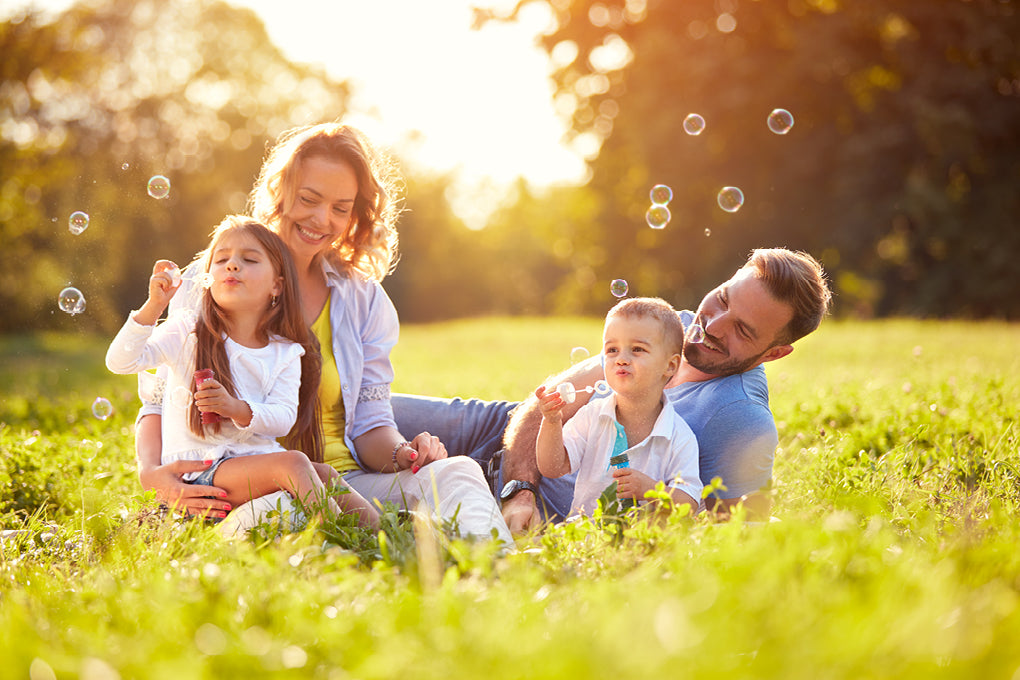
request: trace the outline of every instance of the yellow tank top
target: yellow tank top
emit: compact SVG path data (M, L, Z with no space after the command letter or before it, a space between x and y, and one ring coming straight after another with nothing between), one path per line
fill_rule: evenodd
M323 454L325 463L329 464L342 474L359 468L344 440L345 422L345 410L341 394L341 384L335 357L332 348L332 332L329 313L330 305L329 299L311 328L319 342L322 356L322 374L319 390L320 406L322 414L324 449Z

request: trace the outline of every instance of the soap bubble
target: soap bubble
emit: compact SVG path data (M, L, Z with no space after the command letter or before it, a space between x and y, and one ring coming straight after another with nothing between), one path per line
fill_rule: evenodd
M606 396L612 392L612 390L608 383L604 380L598 380L594 385L594 393L599 396Z
M171 186L168 178L162 175L155 175L149 179L147 186L147 191L150 196L157 199L166 199L169 195Z
M587 359L590 357L590 353L588 349L581 346L571 348L570 357L571 364L578 363Z
M720 207L724 210L731 213L737 212L742 206L744 202L744 196L741 190L736 187L727 186L720 190L717 200Z
M556 389L562 400L567 404L574 403L576 396L576 392L574 387L570 382L565 382L558 385Z
M770 113L767 119L767 123L770 130L774 133L780 135L784 135L788 133L794 124L794 119L791 113L785 109L777 108Z
M85 308L85 299L81 291L74 287L65 287L59 294L58 299L58 306L64 312L73 316L83 312Z
M690 113L685 119L683 123L683 128L688 135L695 136L700 135L705 127L705 121L703 117L695 113Z
M212 286L214 282L214 278L212 274L208 272L202 274L199 278L199 283L203 288L208 289Z
M192 395L190 389L182 385L180 385L173 389L170 396L175 407L182 409L186 409L190 408L192 400Z
M76 211L71 214L69 220L69 230L73 235L78 235L84 232L89 225L89 215L81 211Z
M658 184L651 189L650 194L651 202L655 205L659 205L663 206L669 203L673 196L673 191L669 186L662 184Z
M664 229L672 217L668 208L664 205L652 205L646 213L646 223L653 229Z
M704 342L705 336L704 328L699 324L694 323L688 328L685 335L685 342L697 344Z
M97 397L92 404L92 412L95 417L100 420L106 420L113 414L113 408L111 403L108 399L101 397Z
M616 279L611 282L610 291L614 297L621 298L627 294L628 290L628 284L626 280L620 279Z

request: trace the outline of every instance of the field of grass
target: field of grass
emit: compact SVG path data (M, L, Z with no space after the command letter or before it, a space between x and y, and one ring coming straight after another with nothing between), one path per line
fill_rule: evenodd
M342 527L229 542L200 523L161 519L139 488L133 464L134 379L107 374L101 361L109 338L54 336L0 339L0 625L4 678L222 678L262 676L305 678L508 678L661 677L692 674L750 678L1020 678L1020 430L1020 326L998 323L902 321L829 322L767 371L781 440L775 466L773 522L716 522L672 516L663 526L637 522L622 532L590 522L559 526L534 539L541 551L497 557L489 546L444 542L436 559L402 519L390 514L382 538ZM598 346L600 321L494 319L405 327L394 355L397 391L517 399L567 364L572 346ZM105 422L92 416L91 403L99 396L111 400L116 412Z

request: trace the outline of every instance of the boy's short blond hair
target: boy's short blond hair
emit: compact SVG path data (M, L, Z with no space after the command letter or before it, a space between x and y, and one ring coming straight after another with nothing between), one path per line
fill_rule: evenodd
M684 329L678 313L670 304L661 298L643 297L623 299L607 312L606 321L613 317L621 316L627 318L651 318L658 322L662 328L667 351L671 354L682 354L684 339Z

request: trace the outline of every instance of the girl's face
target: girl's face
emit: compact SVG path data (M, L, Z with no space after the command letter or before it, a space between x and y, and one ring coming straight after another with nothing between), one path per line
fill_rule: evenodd
M269 256L255 237L242 231L234 231L223 235L215 245L211 256L209 272L212 276L211 295L218 305L228 311L238 312L251 311L263 311L270 306L272 296L280 294L282 287L282 276L278 275Z
M355 199L358 192L358 183L354 170L346 163L317 157L302 160L296 176L296 192L291 209L282 216L279 234L287 245L299 266L307 266L315 256L322 254L337 240L345 235L351 224Z

